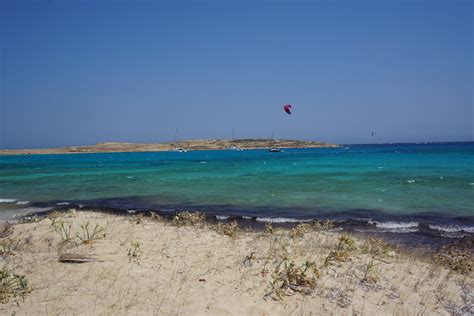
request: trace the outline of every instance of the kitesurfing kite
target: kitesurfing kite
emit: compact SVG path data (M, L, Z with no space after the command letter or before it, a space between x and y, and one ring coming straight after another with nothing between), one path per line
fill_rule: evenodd
M284 104L284 108L283 106L285 112L290 115L292 114L291 111L291 106L292 108L291 104L286 104L285 106Z

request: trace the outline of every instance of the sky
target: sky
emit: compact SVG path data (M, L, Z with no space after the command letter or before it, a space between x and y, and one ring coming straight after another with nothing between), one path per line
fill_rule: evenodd
M0 0L0 149L43 148L76 145L88 145L106 141L149 142L173 141L178 128L180 139L213 139L232 138L232 129L236 138L271 138L312 140L346 144L358 143L446 141L474 141L473 86L473 2L452 0L348 1L216 1L87 1L55 0L20 1ZM293 115L288 115L282 110L285 103L293 104Z

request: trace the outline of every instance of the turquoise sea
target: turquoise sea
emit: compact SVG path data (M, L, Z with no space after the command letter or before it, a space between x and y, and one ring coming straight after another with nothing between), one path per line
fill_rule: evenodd
M474 233L474 143L459 143L370 145L349 145L336 148L286 149L279 153L271 153L265 150L166 152L0 156L0 212L39 207L73 204L87 206L111 207L126 210L156 210L169 211L187 209L198 210L218 215L219 219L232 214L258 221L291 222L316 218L329 218L362 223L368 228L405 233L433 230L446 235L460 233Z

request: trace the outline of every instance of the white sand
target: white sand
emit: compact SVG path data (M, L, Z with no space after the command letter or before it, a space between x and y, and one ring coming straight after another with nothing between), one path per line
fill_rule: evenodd
M60 235L51 228L51 220L45 219L40 222L14 225L14 234L3 239L3 244L13 240L21 243L3 258L7 265L17 273L25 274L32 291L23 298L12 298L9 303L0 304L0 314L33 315L97 314L112 315L123 314L146 315L384 315L447 315L451 312L463 311L467 314L474 312L473 283L472 275L462 275L439 266L428 259L394 250L382 261L374 260L375 266L370 272L378 281L366 285L363 281L371 255L363 250L363 240L356 240L357 249L349 252L349 261L323 266L324 259L337 244L340 234L333 232L312 230L301 237L290 238L288 230L278 230L274 233L241 231L234 237L218 234L210 224L204 224L195 226L177 227L167 223L145 220L140 223L132 223L129 217L92 213L77 212L65 218L63 223L72 224L73 237L80 230L79 225L89 222L92 228L97 224L108 224L106 237L82 245L76 237L75 243L62 247ZM299 265L306 261L315 262L321 274L314 290L306 295L288 289L280 301L264 295L270 291L275 268L285 257ZM93 262L77 264L57 262L61 253L81 254L98 260ZM128 256L134 241L139 243L136 257ZM253 253L252 259L244 260Z

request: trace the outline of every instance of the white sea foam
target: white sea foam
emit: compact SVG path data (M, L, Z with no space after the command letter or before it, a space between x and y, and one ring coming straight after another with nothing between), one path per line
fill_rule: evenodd
M219 220L225 220L229 218L228 216L220 215L216 215L216 219Z
M60 202L56 203L56 205L68 205L71 203L69 202Z
M257 217L256 220L260 222L280 223L294 223L309 222L312 220L300 220L292 218L283 218L281 217L275 218L261 217L263 218Z
M251 220L253 218L249 216L242 216L243 219L247 220Z
M14 203L18 200L15 199L0 199L0 203Z
M125 178L130 179L134 178L132 177L134 176L128 176Z
M127 210L128 213L132 214L136 213L136 210Z
M17 201L16 204L19 205L25 205L29 203L29 201Z
M413 179L409 180L405 181L408 183L415 183L415 180Z
M474 233L474 227L472 226L468 226L448 225L428 225L430 229L432 229L447 232L463 232Z
M374 225L383 232L405 233L409 233L416 232L418 231L419 222L399 222L389 221L385 222L371 221L371 220L367 223Z
M419 222L398 222L392 221L382 222L369 220L368 223L374 225L379 228L395 229L404 228L414 228L419 226Z

